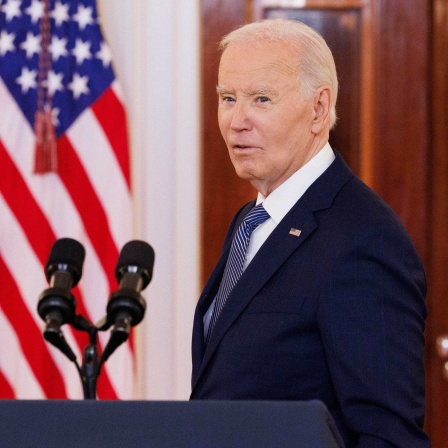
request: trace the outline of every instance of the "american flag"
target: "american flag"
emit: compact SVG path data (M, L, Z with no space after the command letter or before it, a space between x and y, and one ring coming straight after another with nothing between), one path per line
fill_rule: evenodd
M101 33L95 0L1 0L0 5L0 398L82 398L82 387L75 366L64 355L44 341L42 334L43 323L36 311L38 296L48 286L43 270L52 245L57 238L70 237L82 242L86 250L83 277L74 292L77 302L77 311L95 323L105 316L108 294L117 288L114 272L120 248L131 238L132 218L129 159L125 109L111 63L111 53ZM103 399L132 398L133 392L134 358L131 344L123 344L108 361L98 383L98 397ZM57 166L36 170L35 161L37 152L35 119L37 110L50 118L46 136L51 140L51 123L54 127L57 147ZM66 325L62 328L80 363L88 339ZM101 333L100 343L103 348L109 335Z

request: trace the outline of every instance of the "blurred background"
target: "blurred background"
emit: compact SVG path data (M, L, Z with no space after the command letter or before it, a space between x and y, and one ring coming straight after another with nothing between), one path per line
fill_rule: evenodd
M224 236L231 218L241 205L256 196L250 185L238 180L231 165L217 125L215 88L219 56L217 44L223 35L241 24L267 17L287 17L307 22L324 36L335 56L341 89L337 107L339 122L331 137L332 146L340 151L352 169L390 204L403 220L424 263L428 280L426 345L427 403L426 427L435 448L448 447L448 365L436 342L448 332L448 243L448 19L448 0L163 0L98 0L97 4L104 36L112 49L113 67L122 92L115 91L127 114L132 205L124 218L130 222L129 238L143 239L154 247L156 255L153 280L144 293L147 303L146 318L136 329L130 356L132 366L123 373L126 392L121 393L117 382L117 398L183 400L189 397L191 329L195 304L201 289L219 255ZM75 370L61 355L51 352L63 372ZM5 356L0 351L0 370L8 380ZM80 398L78 386L68 387L70 398ZM108 294L102 294L100 308L104 311ZM124 357L117 353L110 362L121 363ZM2 7L12 0L2 0ZM44 278L38 285L45 288ZM36 303L40 290L35 290ZM30 397L25 393L15 398ZM7 21L7 9L2 16Z

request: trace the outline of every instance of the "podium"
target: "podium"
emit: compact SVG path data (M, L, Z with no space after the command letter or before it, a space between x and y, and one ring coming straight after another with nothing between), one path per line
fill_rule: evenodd
M54 447L75 448L194 448L344 448L333 421L325 406L320 401L298 402L237 401L132 401L6 400L0 402L0 447L11 448L50 448Z

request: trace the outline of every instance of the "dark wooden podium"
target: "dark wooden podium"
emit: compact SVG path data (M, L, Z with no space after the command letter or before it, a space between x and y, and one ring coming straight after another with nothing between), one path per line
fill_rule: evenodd
M34 401L0 401L0 447L9 448L176 448L337 448L343 447L333 421L324 405L320 401L299 402L221 401L177 401L163 402L141 401Z

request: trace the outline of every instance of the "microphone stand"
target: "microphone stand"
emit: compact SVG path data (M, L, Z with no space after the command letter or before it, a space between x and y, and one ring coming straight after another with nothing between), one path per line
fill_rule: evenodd
M97 330L93 325L91 330L89 333L90 343L85 347L84 354L84 358L81 370L81 380L83 385L84 395L84 399L96 399L96 391L97 379L100 373L100 367L97 344Z
M114 330L112 331L110 339L101 356L99 356L98 343L98 332L106 330L111 326L106 324L107 317L103 318L96 326L81 315L75 315L72 322L68 322L74 329L87 332L89 335L89 343L84 349L82 366L80 366L74 353L68 345L60 328L47 324L43 333L45 339L57 348L69 358L76 366L83 388L84 399L93 400L97 399L97 381L104 363L120 344L125 342L129 336L130 326L126 328L126 333Z

